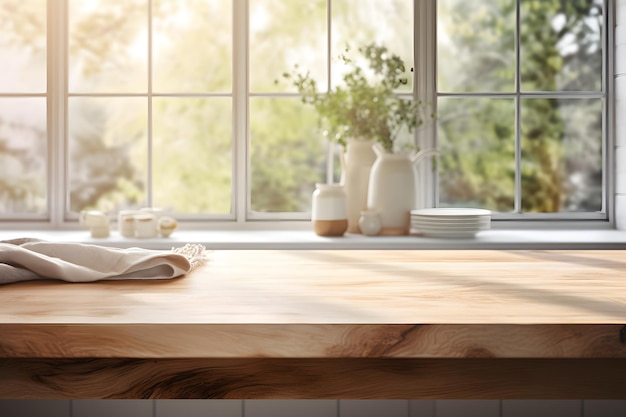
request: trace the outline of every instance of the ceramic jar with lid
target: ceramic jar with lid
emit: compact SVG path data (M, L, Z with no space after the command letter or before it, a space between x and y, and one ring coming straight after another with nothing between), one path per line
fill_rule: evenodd
M315 233L321 236L342 236L346 231L348 226L347 203L346 197L343 186L338 184L316 184L316 189L313 194L312 209L312 220Z

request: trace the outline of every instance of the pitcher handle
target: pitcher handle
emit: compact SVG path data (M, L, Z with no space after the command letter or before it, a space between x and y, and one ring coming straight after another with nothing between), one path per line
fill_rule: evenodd
M379 142L375 142L372 146L372 148L377 157L382 158L385 154L386 152L384 148Z
M420 162L426 157L431 156L438 156L441 154L440 153L437 149L433 148L434 149L430 149L426 150L426 149L422 150L415 154L411 157L411 160L414 165L416 165Z

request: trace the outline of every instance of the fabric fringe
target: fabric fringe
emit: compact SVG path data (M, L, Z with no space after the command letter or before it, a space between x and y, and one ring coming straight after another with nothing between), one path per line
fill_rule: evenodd
M208 260L206 248L200 244L191 244L187 243L182 247L176 248L172 248L172 252L183 256L189 260L191 266L190 271L202 265Z

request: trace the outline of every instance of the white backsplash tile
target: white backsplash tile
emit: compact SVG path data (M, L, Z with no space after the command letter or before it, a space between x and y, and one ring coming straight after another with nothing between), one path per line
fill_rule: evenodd
M583 403L583 417L622 417L626 416L626 400L585 400Z
M626 194L626 147L617 147L615 151L615 156L616 184L616 194Z
M408 400L340 400L340 417L409 417L409 404Z
M615 15L616 17L615 21L617 25L626 25L626 2L622 0L617 0L616 3L617 10Z
M615 214L616 228L619 230L626 230L626 195L620 194L615 195Z
M70 417L70 400L0 400L0 417Z
M500 417L500 408L501 402L498 400L438 400L436 403L436 417Z
M615 97L616 102L626 102L626 77L621 76L614 79ZM616 108L616 118L624 117L622 113L618 113Z
M337 417L337 400L244 400L244 407L245 417Z
M626 74L626 44L619 44L615 46L615 75Z
M626 44L626 22L622 23L618 23L615 28L615 32L614 34L615 40L615 44L617 45L621 45ZM626 14L626 12L622 11L621 13L622 15ZM618 18L623 18L619 15L618 13Z
M242 410L243 400L210 400L155 400L155 417L242 417Z
M581 417L582 409L582 400L502 400L502 417Z
M626 147L626 100L621 100L623 101L616 102L616 108L615 129L616 141L615 139L616 146L621 146Z
M435 411L436 407L436 400L410 400L409 403L409 417L436 417Z
M154 400L74 400L72 403L72 417L153 417Z

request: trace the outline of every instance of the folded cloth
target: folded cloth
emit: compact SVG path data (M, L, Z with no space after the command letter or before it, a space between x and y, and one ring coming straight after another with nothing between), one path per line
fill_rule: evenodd
M151 250L138 248L120 249L88 244L50 242L31 239L17 239L9 241L0 241L0 284L39 279L55 279L70 282L91 282L101 280L144 279L170 279L186 274L205 261L205 248L201 245L188 244L181 248L175 248L170 251Z

